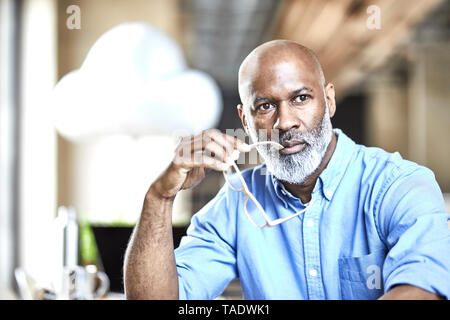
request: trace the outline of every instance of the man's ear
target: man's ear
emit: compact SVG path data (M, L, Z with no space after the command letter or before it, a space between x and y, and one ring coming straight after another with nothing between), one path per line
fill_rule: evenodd
M245 131L248 135L247 126L247 122L245 118L244 109L243 111L243 106L242 104L238 104L237 106L238 114L240 118Z
M336 111L335 91L334 86L332 83L328 83L325 89L326 97L328 103L329 111L330 118L333 117Z

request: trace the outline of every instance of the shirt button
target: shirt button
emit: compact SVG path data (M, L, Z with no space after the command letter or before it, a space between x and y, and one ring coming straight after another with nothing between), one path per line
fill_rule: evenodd
M314 225L314 221L312 219L308 219L306 222L307 226L309 227L313 227Z
M316 277L318 274L317 270L313 269L310 269L309 271L309 275L312 277Z
M333 191L331 190L330 190L326 191L326 193L327 197L331 198L333 194Z

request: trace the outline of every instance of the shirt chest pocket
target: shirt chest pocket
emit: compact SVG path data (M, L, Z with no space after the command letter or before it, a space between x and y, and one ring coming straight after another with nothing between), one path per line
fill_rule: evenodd
M383 293L382 267L386 256L386 251L382 249L372 252L371 254L358 257L343 257L338 259L339 269L339 277L342 299L355 299L366 300L379 298Z

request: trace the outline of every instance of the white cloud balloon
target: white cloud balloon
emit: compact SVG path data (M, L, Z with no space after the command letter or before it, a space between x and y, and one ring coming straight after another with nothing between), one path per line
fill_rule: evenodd
M205 73L187 68L182 52L176 42L160 31L145 23L136 22L122 24L110 30L100 37L90 50L80 69L70 72L59 81L54 90L53 101L55 125L59 133L69 139L77 141L96 136L119 133L126 133L135 135L155 133L160 134L170 134L175 131L194 133L217 125L222 109L222 102L219 88L212 78Z

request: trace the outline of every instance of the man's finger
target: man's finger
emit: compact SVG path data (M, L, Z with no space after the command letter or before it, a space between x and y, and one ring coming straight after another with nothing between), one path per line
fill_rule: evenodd
M204 148L205 154L220 161L227 162L231 155L227 153L223 146L214 141L210 141Z
M197 151L194 154L192 163L193 167L199 167L213 169L219 171L224 171L228 169L228 168L232 165L214 158L208 156L203 153L205 152Z
M217 130L218 131L213 131L209 132L209 133L214 140L228 147L227 151L230 155L233 150L238 150L241 152L247 152L251 149L249 145L237 138L223 133Z

